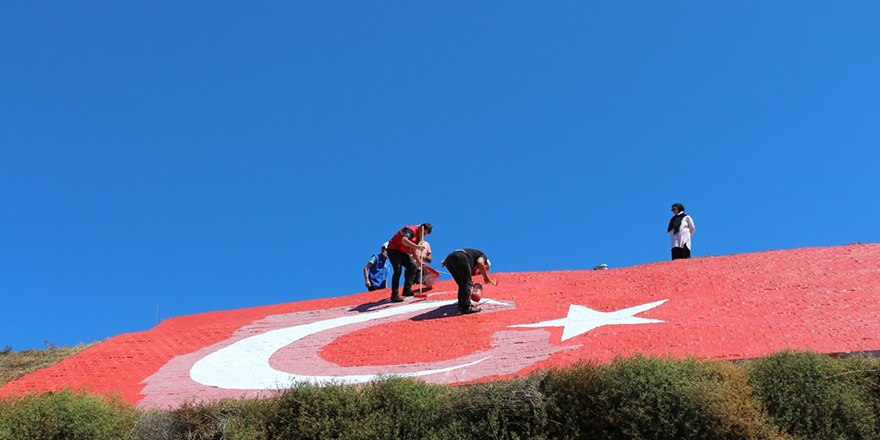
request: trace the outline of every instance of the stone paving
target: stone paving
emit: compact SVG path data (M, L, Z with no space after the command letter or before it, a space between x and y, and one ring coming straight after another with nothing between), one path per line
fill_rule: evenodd
M449 279L437 282L427 299L408 298L404 303L387 303L388 290L299 302L170 318L149 331L116 336L57 364L0 387L0 395L84 387L96 393L120 393L123 399L141 406L175 406L188 399L258 396L294 383L363 382L388 374L415 377L429 382L455 384L506 378L584 360L601 362L638 353L661 356L736 359L755 357L786 349L839 353L880 350L880 245L872 244L765 252L657 263L620 269L496 274L500 284L484 288L481 314L459 315L455 303L455 283Z

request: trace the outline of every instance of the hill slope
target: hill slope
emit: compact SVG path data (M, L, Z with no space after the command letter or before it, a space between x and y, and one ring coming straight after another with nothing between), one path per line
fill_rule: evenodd
M503 378L584 360L601 362L636 353L678 357L691 356L727 359L756 357L784 349L808 349L826 353L880 350L880 244L790 250L676 261L603 271L565 271L498 274L499 286L484 288L483 313L459 316L455 303L455 284L450 280L438 282L427 299L410 299L398 304L387 303L388 290L308 301L171 318L149 331L116 336L51 367L33 373L0 388L0 395L73 387L100 393L121 392L125 400L144 406L175 406L185 399L254 396L295 381L356 383L387 374L418 377L430 382L451 384Z

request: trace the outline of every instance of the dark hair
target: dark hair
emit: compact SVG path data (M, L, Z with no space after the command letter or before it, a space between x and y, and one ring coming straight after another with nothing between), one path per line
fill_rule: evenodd
M684 206L680 203L674 203L672 206L672 208L676 208L680 214L681 213L685 211L685 210Z
M426 233L427 234L433 233L432 232L432 228L433 230L431 223L424 223L419 226L423 227Z

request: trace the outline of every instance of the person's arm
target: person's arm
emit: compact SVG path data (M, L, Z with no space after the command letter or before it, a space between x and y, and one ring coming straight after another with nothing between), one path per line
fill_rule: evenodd
M406 228L401 229L401 242L406 246L410 248L409 251L410 254L413 254L415 250L424 248L423 243L416 244L412 239L414 235L411 229Z
M375 255L370 257L370 259L365 267L363 271L365 280L365 286L368 288L372 287L371 286L368 272L370 268L377 260L376 256Z
M417 244L415 243L405 236L404 235L401 239L403 244L411 248L411 252L415 250L416 249L423 249L425 244L421 243Z
M495 284L495 281L491 279L488 274L489 272L489 267L484 257L478 257L476 264L479 271L482 275L485 283L490 284Z
M369 280L369 276L368 272L373 263L371 260L364 268L363 271L365 281L365 285L367 288L371 287L370 281Z
M690 235L693 236L695 232L695 226L692 217L688 216L687 215L688 224L690 232Z

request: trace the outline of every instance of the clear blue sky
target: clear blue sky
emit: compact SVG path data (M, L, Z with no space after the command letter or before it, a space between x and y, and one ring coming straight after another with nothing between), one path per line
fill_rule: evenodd
M459 246L483 249L500 272L588 269L600 263L619 268L669 259L669 205L681 201L695 220L694 255L701 256L878 241L879 231L877 193L880 183L880 2L337 2L24 2L0 3L0 299L0 345L19 350L94 341L153 327L158 318L363 292L362 267L402 225L431 222L435 231L429 238L439 259Z

